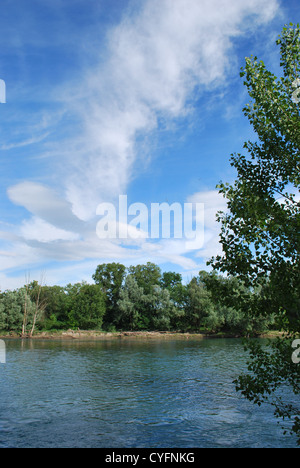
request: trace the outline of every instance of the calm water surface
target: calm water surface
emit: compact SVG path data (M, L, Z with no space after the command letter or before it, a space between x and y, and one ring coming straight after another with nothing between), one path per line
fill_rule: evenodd
M272 408L255 406L237 395L232 381L244 369L246 357L240 340L152 340L146 341L122 339L98 342L24 341L6 341L7 351L7 364L0 364L0 447L92 447L119 448L134 447L138 448L247 447L296 447L295 438L284 436L273 415Z

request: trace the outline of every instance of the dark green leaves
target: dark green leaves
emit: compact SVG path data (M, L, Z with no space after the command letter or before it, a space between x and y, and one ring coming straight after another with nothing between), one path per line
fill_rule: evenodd
M255 316L259 313L276 314L278 322L283 329L295 336L300 333L300 126L298 90L300 86L300 30L299 25L285 27L277 43L280 47L281 57L282 76L278 78L268 70L263 62L254 57L247 58L241 74L251 100L243 109L257 136L257 141L244 143L245 155L237 154L231 156L231 165L236 169L237 177L233 184L220 183L218 189L228 201L228 213L218 213L218 219L221 224L220 240L223 248L223 254L211 260L210 264L216 269L239 278L249 287L261 289L261 296L256 295L256 301L249 300L248 305L249 313ZM289 386L295 395L299 394L300 365L293 364L291 358L291 342L286 339L281 339L271 344L271 350L264 350L256 343L249 344L250 358L248 365L249 374L242 375L236 382L237 390L250 400L260 405L265 401L274 405L276 417L293 419L292 431L297 434L300 443L300 421L299 396L298 404L282 401L278 392L281 386Z

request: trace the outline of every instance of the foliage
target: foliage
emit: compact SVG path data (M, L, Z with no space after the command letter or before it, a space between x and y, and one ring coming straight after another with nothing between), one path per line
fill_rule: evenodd
M219 213L218 218L221 223L221 241L224 255L217 257L210 262L217 270L239 278L247 288L251 287L255 295L235 293L231 295L233 301L248 304L249 313L254 317L264 314L280 317L280 326L290 335L295 337L300 331L300 151L299 93L300 81L300 27L292 25L285 27L277 42L280 47L282 75L279 79L266 68L265 64L256 57L247 58L245 68L240 72L252 101L243 109L258 137L258 142L245 142L244 147L248 155L232 155L231 163L237 172L237 177L233 185L220 183L219 190L228 200L228 213ZM284 338L273 343L271 353L265 352L258 346L249 345L251 359L249 365L250 374L239 379L237 387L247 398L259 404L273 396L280 385L287 385L295 395L299 393L299 379L300 367L292 365L290 341ZM293 417L295 413L298 419L294 419L293 429L300 441L299 418L299 406L297 412L293 405L274 398L275 414L281 417Z
M119 307L123 314L122 317L122 323L124 328L129 327L129 329L134 330L142 329L167 330L171 328L171 317L176 316L176 308L173 302L170 298L170 294L168 290L162 288L158 285L153 285L152 292L147 294L142 286L139 286L138 282L133 274L129 274L126 279L125 285L121 293L121 297L119 303ZM150 287L146 289L149 291Z
M209 274L203 271L200 275L203 282L211 293L212 300L214 304L215 314L218 318L217 325L224 330L229 331L242 336L257 336L264 333L275 325L275 314L267 315L261 312L259 308L256 308L256 304L261 303L263 295L262 288L253 289L246 286L244 282L235 277L231 276L226 277L218 275L214 272ZM251 313L257 309L257 313Z
M122 313L121 324L124 326L126 323L130 330L143 329L143 328L147 329L149 324L144 316L143 311L145 307L145 297L143 288L139 286L136 280L132 275L128 275L126 279L124 287L120 294L120 299L118 304L119 308Z
M56 329L63 329L67 326L68 320L69 302L67 293L66 288L59 286L43 286L41 293L41 298L45 305L45 309L44 316L41 320L40 325L43 329L47 330Z
M149 308L151 312L151 324L153 329L160 330L170 330L171 326L171 319L176 319L176 317L180 316L180 312L176 309L175 305L170 296L169 290L161 287L157 286L154 290L152 295L148 296Z
M93 276L95 283L99 285L105 295L106 299L106 313L105 322L109 324L118 325L120 318L120 311L118 305L120 297L121 288L123 284L125 276L125 266L119 263L111 263L107 264L98 265L98 266L94 275Z
M231 165L237 169L237 178L234 185L220 183L220 191L228 200L228 214L219 214L219 220L222 224L221 239L224 254L211 261L215 268L223 272L227 271L232 275L238 275L246 284L255 285L264 284L266 296L270 299L269 306L276 312L284 310L288 319L289 328L298 329L300 317L300 202L299 198L300 184L300 160L299 156L300 132L299 105L293 102L293 84L299 76L300 38L299 27L285 28L278 42L281 47L281 65L283 69L283 78L277 79L256 57L246 59L246 67L241 73L252 101L244 110L258 136L259 142L246 142L244 146L248 153L248 157L239 154L232 156Z
M22 326L25 308L26 306L27 312L27 322L29 326L32 326L33 318L35 307L29 296L27 296L25 288L23 288L13 291L6 291L2 296L0 300L0 329L4 331L14 332L21 333Z
M71 328L89 329L100 328L107 330L167 330L221 332L242 336L256 335L267 330L272 323L267 317L251 317L247 312L247 303L244 298L249 296L254 303L258 294L254 294L235 278L219 276L214 273L200 272L199 276L192 278L188 284L183 284L181 275L173 272L165 272L161 274L160 267L151 263L144 265L133 266L126 269L122 264L109 264L99 265L94 276L98 284L77 283L64 286L41 286L35 280L20 290L4 292L0 296L0 330L7 331L21 332L24 319L25 302L27 311L26 328L31 331L38 301L40 310L36 317L36 326L38 330L59 330ZM229 299L233 294L235 290L234 301Z
M172 272L164 272L160 280L160 284L162 288L167 289L171 292L174 291L174 288L182 284L182 275L178 273Z
M134 277L137 283L143 290L145 294L151 294L155 286L159 285L161 278L161 271L159 267L153 263L149 262L145 265L129 266L128 273Z
M71 299L71 308L69 314L69 320L73 328L80 328L85 330L94 329L101 329L105 312L105 296L99 286L82 283L79 285L78 290Z
M205 286L198 277L192 279L188 286L188 298L186 308L186 316L185 318L189 328L193 330L196 330L207 323L207 319L213 315L214 307L210 293Z
M270 340L268 348L264 349L261 344L254 341L248 343L245 349L249 352L248 371L251 373L241 375L235 381L237 391L239 391L248 399L259 405L266 403L271 404L274 408L274 414L284 420L286 419L291 421L290 428L290 434L297 434L298 442L300 446L300 407L299 403L300 385L300 377L299 364L295 364L291 358L292 343L295 337L287 337L283 339ZM290 388L292 395L290 401L284 401L281 394L281 389L285 389ZM286 426L283 426L285 433L287 432Z

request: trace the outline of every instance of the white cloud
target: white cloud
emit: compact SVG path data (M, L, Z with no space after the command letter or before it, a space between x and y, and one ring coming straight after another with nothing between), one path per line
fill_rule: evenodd
M47 138L49 136L50 132L46 132L38 136L23 140L23 141L17 143L5 144L0 146L0 151L9 150L26 146L32 145L40 142Z
M216 190L210 190L198 192L187 198L189 203L203 203L205 212L205 229L214 231L218 225L216 221L216 215L218 211L226 211L227 207L227 202L223 195Z
M278 0L230 0L149 0L142 3L132 15L125 16L120 24L110 31L107 38L107 54L99 65L88 71L80 83L68 90L64 89L61 94L62 101L68 110L79 118L79 138L65 143L65 156L69 153L67 161L69 171L66 184L67 195L75 213L82 219L89 219L95 214L96 206L102 201L108 201L125 192L132 178L137 161L143 157L141 148L137 147L137 140L157 129L160 116L170 120L185 116L189 112L190 100L195 90L207 90L226 83L226 75L232 59L232 38L247 33L259 25L272 19L278 8Z
M220 225L215 218L218 212L227 212L227 201L216 189L211 191L205 191L196 193L189 197L188 201L191 203L204 203L205 219L205 227L204 246L196 254L197 257L206 260L221 253L222 249L220 242L219 244Z
M22 206L37 217L59 228L66 230L71 230L81 228L82 224L78 218L72 213L72 208L70 203L64 200L53 190L41 184L30 182L23 182L11 187L7 191L9 199L15 204Z
M215 254L220 247L218 243L219 226L214 219L217 211L226 209L226 201L215 191L198 192L187 199L189 203L203 203L205 208L205 243L198 251L192 251L188 248L187 239L146 239L147 233L142 233L137 237L138 232L135 227L128 224L127 228L129 235L129 239L99 239L96 234L96 223L83 222L74 216L71 210L71 205L63 200L52 190L37 184L19 184L10 190L10 196L13 201L25 207L34 216L24 221L11 232L0 232L0 238L11 244L10 248L0 254L1 262L3 270L10 270L15 268L24 269L22 280L26 272L26 265L34 265L34 271L50 262L56 262L55 266L57 282L63 283L63 272L67 269L65 262L78 262L78 273L86 268L86 264L103 263L117 260L127 264L146 263L150 259L158 264L169 263L188 271L197 271L197 258L201 258L203 262ZM64 229L66 226L72 227L72 231ZM50 271L50 277L54 275Z
M31 240L38 239L39 242L46 243L61 240L65 240L74 241L79 239L79 234L57 228L41 219L34 217L32 219L23 221L20 231L21 236L26 240Z

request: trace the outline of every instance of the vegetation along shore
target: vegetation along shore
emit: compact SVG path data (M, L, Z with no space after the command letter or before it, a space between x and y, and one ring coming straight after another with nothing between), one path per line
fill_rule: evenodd
M119 263L102 264L98 266L93 276L92 285L85 282L64 286L47 286L35 281L29 282L21 288L13 291L5 291L0 294L0 334L7 337L72 338L96 338L142 336L150 338L154 336L162 337L180 335L186 338L193 335L198 337L219 336L257 336L272 332L278 328L275 314L265 314L263 310L254 315L249 313L249 303L255 304L264 292L260 289L249 288L236 277L227 277L202 271L187 284L183 284L181 275L174 272L161 272L160 268L152 262L144 265L132 266L128 268Z

